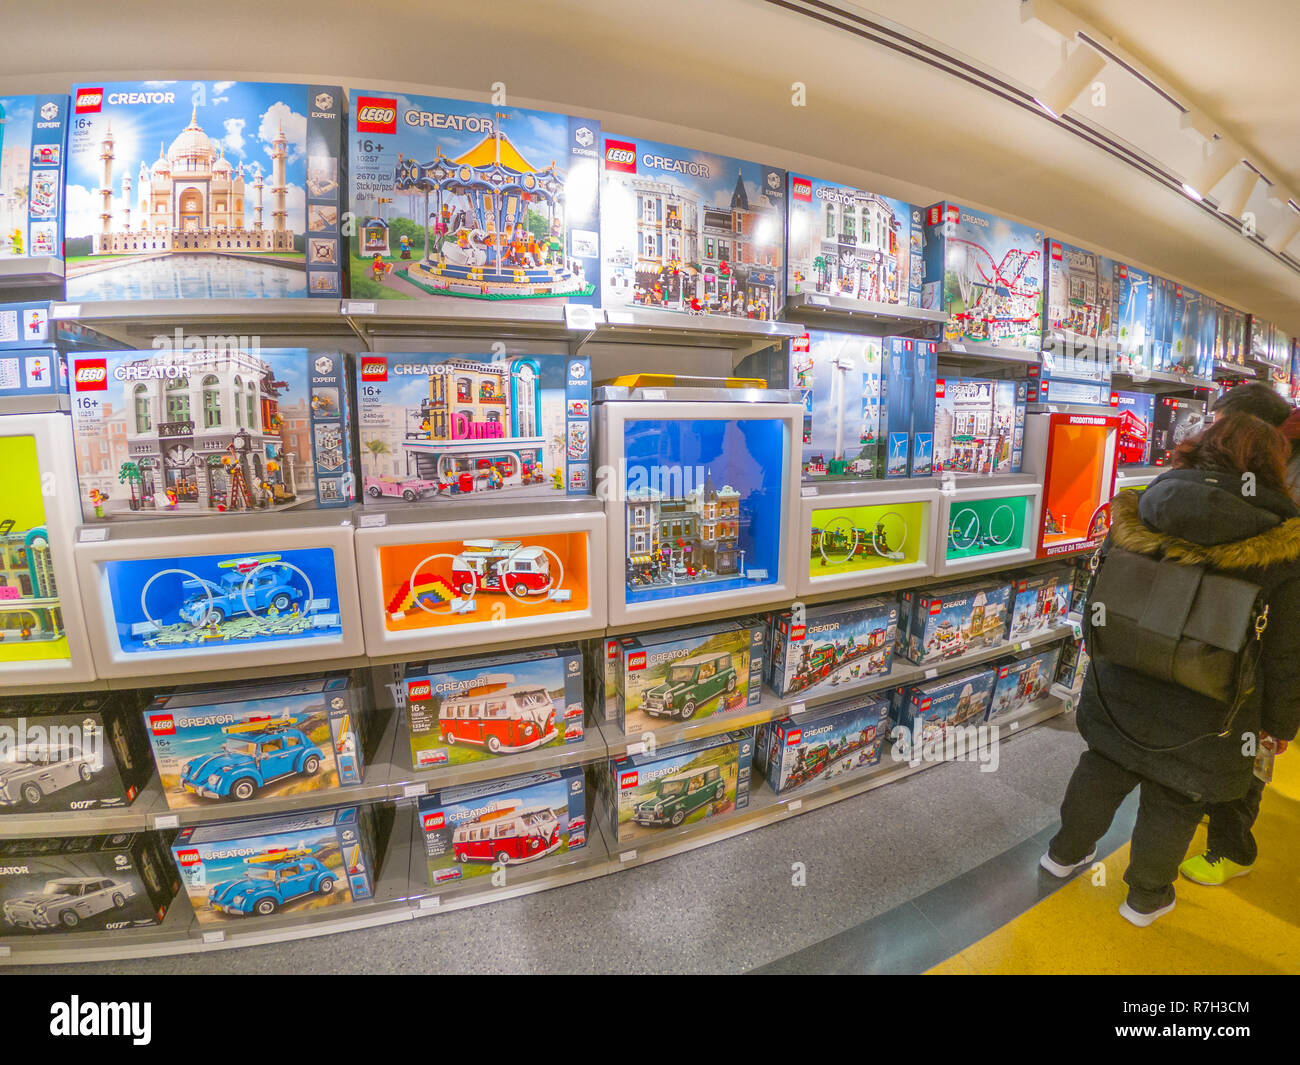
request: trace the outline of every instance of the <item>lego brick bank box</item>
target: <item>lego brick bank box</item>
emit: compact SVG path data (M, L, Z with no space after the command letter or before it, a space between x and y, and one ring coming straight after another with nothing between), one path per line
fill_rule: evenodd
M898 633L898 644L905 657L918 665L956 656L975 649L994 646L1003 641L1007 625L1007 614L1011 591L1011 584L1005 580L991 581L986 579L950 584L923 591L905 590L900 597L901 618Z
M424 837L429 884L434 885L490 873L495 866L525 864L552 854L570 851L586 846L587 810L583 770L577 766L560 770L527 774L429 794L419 801L419 815Z
M111 930L160 924L179 888L176 870L159 835L152 833L0 840L0 935Z
M368 805L183 828L172 847L172 854L199 924L217 924L280 912L303 913L329 906L370 899L374 891L374 830L372 809Z
M62 176L68 96L56 95L0 96L0 260L14 261L5 264L4 273L10 277L23 274L22 261L43 258L62 258L62 222L65 199Z
M772 615L770 622L770 681L774 689L783 696L815 693L887 674L890 670L897 632L898 604L894 596L882 596L851 604L829 604L804 609L800 620L790 611Z
M766 778L774 792L783 793L816 781L832 779L876 765L880 762L883 743L889 732L890 705L880 698L866 697L837 704L815 713L784 718L759 727L755 744L755 766Z

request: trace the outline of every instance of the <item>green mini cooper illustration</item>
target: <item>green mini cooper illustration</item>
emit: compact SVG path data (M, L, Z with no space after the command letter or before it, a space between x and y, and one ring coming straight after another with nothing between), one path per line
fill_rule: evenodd
M735 691L739 679L729 651L697 655L673 663L662 681L649 689L643 695L642 708L649 715L675 717L683 721L691 719L699 708L724 692L729 694Z
M680 825L688 815L711 801L720 801L725 797L726 785L719 766L709 765L664 777L654 782L654 795L635 804L632 818L636 823L647 826Z

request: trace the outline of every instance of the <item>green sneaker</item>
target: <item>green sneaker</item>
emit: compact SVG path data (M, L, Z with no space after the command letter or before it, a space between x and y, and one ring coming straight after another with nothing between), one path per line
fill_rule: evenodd
M1232 879L1246 875L1251 872L1252 866L1238 864L1225 857L1208 852L1188 859L1180 865L1180 871L1183 876L1192 881L1205 886L1221 886Z

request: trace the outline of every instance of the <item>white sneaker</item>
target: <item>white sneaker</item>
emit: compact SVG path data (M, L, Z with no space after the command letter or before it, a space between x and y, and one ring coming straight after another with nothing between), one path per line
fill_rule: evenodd
M1092 863L1095 858L1096 854L1096 849L1079 862L1071 865L1064 865L1057 862L1051 857L1050 851L1043 855L1039 863L1040 867L1055 877L1063 879L1070 876L1078 870Z
M1119 908L1120 915L1132 924L1140 928L1147 927L1163 916L1169 913L1175 908L1176 900L1157 910L1149 913L1142 913L1132 908L1126 900Z

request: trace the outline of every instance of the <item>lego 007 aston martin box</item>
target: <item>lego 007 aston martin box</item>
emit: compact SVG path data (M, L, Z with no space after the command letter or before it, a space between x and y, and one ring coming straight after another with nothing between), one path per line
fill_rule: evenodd
M63 157L68 96L57 95L0 96L0 260L28 260L42 258L62 258L62 222L65 199L63 185ZM5 270L7 277L19 276L23 273L21 266Z

